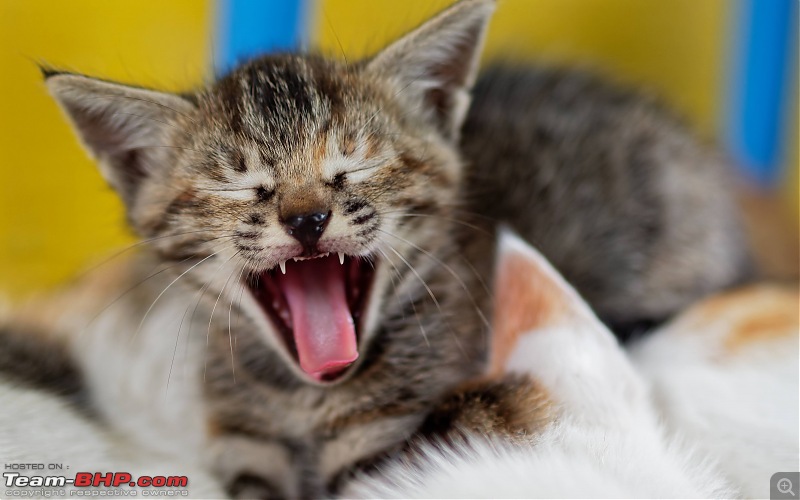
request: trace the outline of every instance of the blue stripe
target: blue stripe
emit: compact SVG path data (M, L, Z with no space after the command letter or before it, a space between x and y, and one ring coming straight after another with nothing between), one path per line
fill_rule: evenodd
M763 186L773 185L780 177L780 168L786 154L791 103L795 96L789 93L798 85L792 74L793 61L797 56L797 0L742 0L738 28L739 58L734 64L731 86L731 96L727 140L730 150L752 180Z
M238 64L253 57L267 52L292 50L304 45L307 32L306 25L307 0L217 0L215 53L214 60L216 74L224 74Z

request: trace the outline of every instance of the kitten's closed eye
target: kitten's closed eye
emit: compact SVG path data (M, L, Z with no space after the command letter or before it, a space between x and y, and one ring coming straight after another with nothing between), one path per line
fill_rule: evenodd
M331 187L336 190L340 190L344 188L347 178L345 172L340 172L335 174L332 180L327 184Z
M274 197L275 193L275 189L269 189L263 186L260 186L255 189L257 201L264 203L270 201Z
M262 185L240 187L234 186L227 187L211 187L199 186L198 190L214 194L228 199L245 201L254 200L258 202L270 202L276 193L276 190Z

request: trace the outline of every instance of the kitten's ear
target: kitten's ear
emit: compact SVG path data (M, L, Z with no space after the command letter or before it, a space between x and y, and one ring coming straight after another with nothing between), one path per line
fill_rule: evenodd
M495 303L490 362L490 376L519 372L530 374L542 384L570 415L603 422L624 421L622 417L644 401L642 381L612 334L599 320L579 295L560 275L539 252L508 230L503 228L499 238L495 276Z
M368 63L369 70L394 81L400 95L411 100L411 105L420 107L425 114L436 122L446 137L455 141L469 105L469 92L475 80L480 53L488 22L494 9L494 0L461 0L389 46Z
M177 95L122 85L75 74L50 72L45 71L45 82L51 94L68 116L84 145L98 162L104 177L126 202L130 202L142 178L148 175L156 157L162 155L157 150L165 144L171 121L190 112L194 107L189 101Z

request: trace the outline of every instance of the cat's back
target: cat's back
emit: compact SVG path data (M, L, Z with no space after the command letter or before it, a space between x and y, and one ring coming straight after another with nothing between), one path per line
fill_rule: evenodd
M681 121L650 96L609 82L582 70L496 65L482 72L474 88L473 101L462 132L462 151L469 168L465 186L466 212L480 215L477 219L508 223L543 252L580 291L604 319L624 335L651 322L657 322L701 296L741 280L747 271L747 259L726 167L720 155L696 138Z
M715 295L697 303L651 336L630 346L630 356L637 369L648 379L653 399L667 424L668 431L691 443L701 451L715 457L732 482L740 487L744 498L768 497L770 480L775 471L798 470L798 424L799 382L798 340L800 333L800 292L797 284L762 283Z

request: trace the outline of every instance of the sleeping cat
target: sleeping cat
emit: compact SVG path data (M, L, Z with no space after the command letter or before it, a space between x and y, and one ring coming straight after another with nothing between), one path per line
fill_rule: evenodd
M746 259L721 161L651 100L578 72L496 67L477 79L477 60L493 5L489 0L462 0L369 59L351 65L303 53L271 55L246 63L208 87L180 96L47 69L45 83L125 204L128 223L143 239L140 252L105 265L53 299L21 309L0 342L12 345L23 331L63 345L82 379L82 389L98 419L142 444L215 469L233 495L245 496L319 496L343 481L358 465L399 446L420 427L432 405L452 388L481 371L485 358L495 225L503 220L540 248L577 287L603 319L625 331L661 320L698 297L741 280ZM7 356L2 371L18 371L26 356Z
M346 486L345 498L768 498L773 473L798 470L798 348L800 295L795 287L762 284L719 295L692 306L677 319L640 342L628 356L584 301L535 249L508 231L499 241L492 357L485 375L461 389L428 420L439 419L439 430L380 468L378 473L362 477Z

